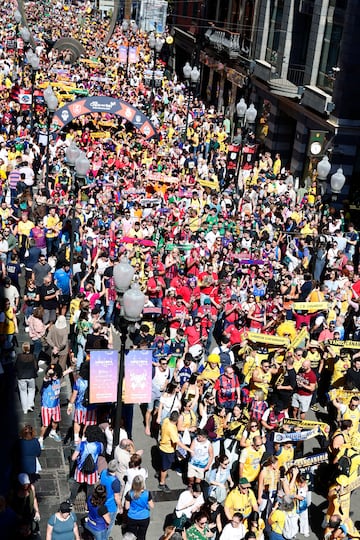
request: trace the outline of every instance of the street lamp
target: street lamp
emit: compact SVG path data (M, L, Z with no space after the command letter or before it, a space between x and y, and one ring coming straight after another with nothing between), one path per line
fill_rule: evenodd
M73 140L65 152L66 160L72 175L72 183L71 190L73 194L73 200L71 218L70 252L70 267L72 272L73 266L75 237L75 215L78 187L76 184L76 178L80 180L85 179L90 168L91 164L85 153L80 150Z
M139 321L145 304L145 296L141 291L139 286L136 282L129 288L134 275L134 269L130 264L127 259L123 259L113 267L113 276L116 289L118 293L118 305L120 305L120 311L117 307L117 315L115 319L115 327L120 333L121 344L120 353L120 361L117 394L117 403L114 426L113 439L113 452L118 445L122 415L122 402L125 355L125 350L129 327L129 323Z
M58 99L54 93L51 84L46 89L43 94L44 98L47 108L47 133L46 156L46 186L48 185L49 169L49 160L50 138L50 134L51 120L54 113L58 107Z
M317 178L320 184L320 189L322 197L325 194L326 190L326 181L328 176L330 172L331 166L328 156L325 155L318 163L317 166Z
M253 102L246 111L245 115L245 119L249 129L254 130L256 118L257 116L257 111L255 108Z
M148 41L150 49L153 50L154 54L153 64L152 81L151 87L154 88L155 86L155 78L156 66L157 58L161 51L164 44L164 40L163 38L159 36L155 37L154 33L151 33L149 37L149 41Z
M343 173L343 169L342 168L338 168L336 172L331 176L331 189L332 193L336 195L340 193L345 183L346 179Z
M236 106L236 113L238 117L239 122L239 126L242 127L244 126L246 113L248 108L244 98L243 99L242 97Z
M36 73L40 67L40 59L30 48L26 54L27 61L31 68L31 95L30 118L30 125L31 133L33 132L34 122L34 94L36 77Z
M19 63L19 57L18 40L19 26L22 20L22 16L19 10L17 8L14 13L14 19L16 24L15 27L15 60L16 72L17 74L17 70Z
M192 69L188 61L183 68L183 74L188 86L188 97L186 117L185 131L183 136L183 140L186 141L187 135L189 116L190 107L191 93L191 89L193 85L196 89L196 86L200 78L200 72L195 65Z
M135 35L138 30L138 27L135 22L131 21L123 20L121 27L123 32L126 37L127 43L126 69L125 71L126 75L126 80L128 77L129 58L130 46L130 40L131 34Z

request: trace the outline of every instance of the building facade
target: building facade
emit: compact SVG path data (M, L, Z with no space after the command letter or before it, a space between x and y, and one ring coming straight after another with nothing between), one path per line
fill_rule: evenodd
M324 153L328 153L332 165L331 174L341 166L347 179L346 190L357 185L360 174L360 103L356 95L360 74L358 56L360 52L360 2L355 0L204 0L197 2L177 2L173 18L177 56L176 69L181 74L181 61L199 62L201 66L201 93L205 99L236 121L236 104L242 96L248 104L253 102L257 110L257 137L267 150L280 152L283 160L300 179L310 174ZM310 156L309 145L314 134L320 135L321 150Z

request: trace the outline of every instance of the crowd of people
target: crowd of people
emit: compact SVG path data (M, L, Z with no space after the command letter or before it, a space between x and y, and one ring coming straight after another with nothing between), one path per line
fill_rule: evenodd
M77 2L70 8L53 0L44 6L62 26L43 16L43 2L25 4L41 62L34 83L38 89L62 79L93 95L115 96L126 100L148 115L160 136L147 142L128 122L97 113L74 120L63 132L52 131L48 151L41 143L41 134L48 121L46 108L40 99L32 109L17 102L14 88L31 86L31 72L24 56L26 45L19 37L16 49L10 47L17 30L9 18L16 6L10 2L0 8L1 14L9 23L1 28L0 73L3 94L0 103L0 302L1 374L15 369L23 420L36 409L42 414L37 438L35 426L25 422L17 447L13 489L0 498L0 517L11 538L37 536L41 509L36 496L40 452L47 450L47 437L62 445L60 390L66 387L68 402L66 412L73 420L73 451L69 497L48 521L46 539L79 538L84 528L97 539L109 539L119 513L128 539L145 539L154 503L151 492L146 488L147 472L132 440L133 407L125 405L119 445L113 448L114 408L89 403L89 352L112 347L118 324L119 306L113 271L118 262L129 261L146 299L142 320L129 332L132 349L152 349L152 395L144 410L144 434L159 441L158 491L170 493L167 479L170 468L182 476L186 487L161 538L290 540L298 534L308 537L321 523L310 523L311 493L315 490L329 499L321 535L327 540L360 536L350 516L351 492L358 487L360 397L360 339L358 252L359 237L347 208L324 204L314 177L301 188L279 154L269 154L249 128L240 126L195 94L188 109L185 84L173 73L154 89L145 84L144 70L155 66L146 34L139 32L127 36L118 24L109 43L102 50L101 62L68 64L65 56L51 49L51 42L66 34L79 39L92 57L100 47L106 33L102 18L89 3ZM90 159L90 170L83 184L74 179L65 153L75 142ZM239 161L235 176L228 166L228 145L232 143L254 147L252 161ZM88 514L80 528L73 510L79 489L85 486ZM137 47L138 60L125 70L117 57L120 45ZM308 440L317 440L318 450L309 453L305 448ZM36 379L41 380L40 407L35 400Z

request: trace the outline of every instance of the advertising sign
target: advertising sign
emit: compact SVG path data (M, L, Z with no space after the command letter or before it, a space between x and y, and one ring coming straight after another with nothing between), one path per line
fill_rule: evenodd
M124 397L124 403L132 404L137 403L147 403L151 401L152 373L152 350L148 349L129 350L125 356L125 374Z
M118 369L118 360L119 354L117 350L106 349L104 350L90 350L90 380L89 401L91 404L96 403L112 403L117 401Z

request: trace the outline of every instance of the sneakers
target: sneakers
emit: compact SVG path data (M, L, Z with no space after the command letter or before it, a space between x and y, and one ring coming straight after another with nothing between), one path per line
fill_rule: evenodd
M314 412L319 412L320 410L320 409L319 405L315 404L312 407L311 405L311 410Z
M40 368L39 367L37 373L41 373L44 372L44 369Z
M29 333L29 328L27 325L25 328L25 332L28 333Z
M171 492L170 488L166 485L168 484L159 484L158 487L159 490L165 493L169 493Z
M60 435L56 432L51 431L49 434L50 439L51 438L57 442L61 442L62 440Z
M38 363L38 365L45 365L46 363L46 361L44 360L39 360Z
M38 439L40 446L41 450L44 450L44 446L43 439L41 438Z

